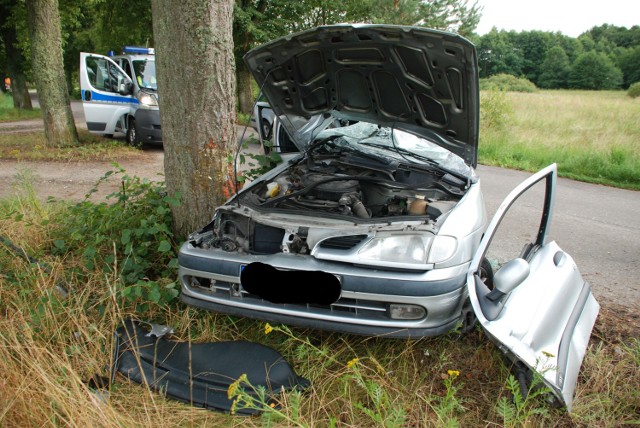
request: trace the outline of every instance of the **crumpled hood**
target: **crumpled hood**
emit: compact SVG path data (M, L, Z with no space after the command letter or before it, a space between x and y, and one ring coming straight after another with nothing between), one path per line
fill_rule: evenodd
M468 165L475 166L477 162L479 107L478 73L475 47L467 40L455 34L422 28L381 25L336 25L320 27L280 38L252 50L245 55L244 60L285 128L300 149L304 150L320 131L336 119L368 122L409 132L432 141L463 158Z

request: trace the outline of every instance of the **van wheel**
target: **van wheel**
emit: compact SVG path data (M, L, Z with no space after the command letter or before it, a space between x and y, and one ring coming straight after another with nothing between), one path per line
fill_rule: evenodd
M136 129L136 126L135 119L130 119L129 124L126 135L127 143L133 147L140 147L140 143Z

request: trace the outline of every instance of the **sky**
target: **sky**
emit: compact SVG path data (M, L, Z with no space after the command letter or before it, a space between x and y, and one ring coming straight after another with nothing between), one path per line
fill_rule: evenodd
M570 37L576 37L593 27L605 24L610 24L629 28L635 25L640 25L640 0L504 0L477 0L479 5L483 7L482 16L476 31L480 35L486 34L494 26L498 29L521 31L539 30L544 31L558 31Z

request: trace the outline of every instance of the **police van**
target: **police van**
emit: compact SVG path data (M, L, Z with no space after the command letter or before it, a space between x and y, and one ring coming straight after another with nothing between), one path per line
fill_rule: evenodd
M81 96L88 130L92 133L109 137L118 132L126 134L127 142L135 147L147 142L158 143L162 142L162 135L158 103L154 48L125 46L121 55L109 56L82 52L80 58L80 72Z

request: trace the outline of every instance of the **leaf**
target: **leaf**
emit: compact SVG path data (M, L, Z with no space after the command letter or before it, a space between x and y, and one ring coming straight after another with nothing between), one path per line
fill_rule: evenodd
M148 300L157 303L159 302L161 298L161 294L157 284L153 283L155 284L151 284L151 287L148 292Z
M170 243L166 240L164 240L160 242L158 249L159 252L165 253L171 251L172 248Z

